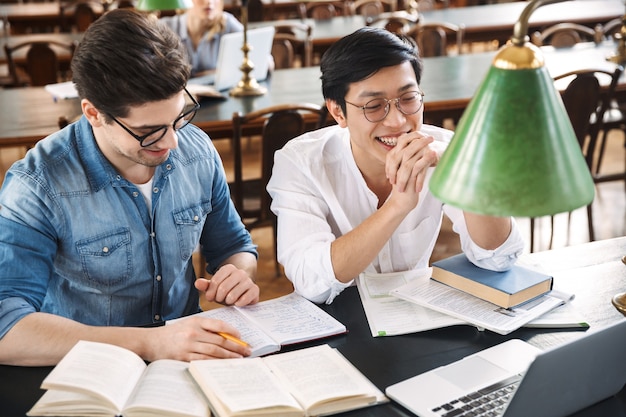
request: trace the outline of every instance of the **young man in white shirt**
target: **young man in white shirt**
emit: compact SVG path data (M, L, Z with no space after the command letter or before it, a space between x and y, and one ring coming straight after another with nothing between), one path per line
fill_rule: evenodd
M363 271L386 273L427 267L440 230L444 212L452 221L454 231L459 234L463 251L472 262L487 269L506 271L523 251L524 243L513 219L484 216L470 213L445 205L431 194L428 188L428 179L452 136L452 131L423 124L423 95L420 85L422 65L415 42L382 29L363 28L335 43L321 59L322 87L326 105L337 125L307 133L291 141L276 154L272 177L267 188L273 200L271 209L278 217L278 258L298 293L315 302L329 303Z

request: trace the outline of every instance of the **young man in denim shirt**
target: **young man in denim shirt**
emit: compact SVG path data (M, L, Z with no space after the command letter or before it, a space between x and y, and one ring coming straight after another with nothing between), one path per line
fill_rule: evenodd
M233 206L219 155L204 132L189 123L199 106L184 88L191 70L177 35L153 17L124 8L106 13L88 29L72 61L73 80L80 96L83 115L79 121L43 140L9 170L0 193L0 363L19 365L55 365L79 339L106 342L126 347L149 361L164 358L185 360L247 356L250 349L219 336L218 331L239 335L236 329L221 321L196 317L160 327L165 321L199 312L199 290L207 300L240 306L258 302L259 289L255 282L257 250ZM196 281L191 255L199 243L213 279Z

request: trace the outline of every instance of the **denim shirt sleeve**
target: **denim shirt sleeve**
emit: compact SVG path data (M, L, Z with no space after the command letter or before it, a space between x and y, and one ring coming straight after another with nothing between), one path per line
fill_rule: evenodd
M47 284L52 268L52 261L56 247L51 221L53 215L44 211L41 199L45 197L45 190L41 189L37 183L26 176L17 176L13 171L7 174L0 196L0 264L2 268L2 276L0 280L0 338L4 335L15 323L25 315L38 310L41 306L46 293ZM28 262L22 261L28 258Z

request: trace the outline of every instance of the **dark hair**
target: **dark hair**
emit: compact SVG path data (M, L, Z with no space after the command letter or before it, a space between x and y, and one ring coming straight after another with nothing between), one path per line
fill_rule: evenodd
M324 98L333 100L339 104L345 115L346 111L345 97L349 84L363 80L371 76L382 68L399 65L409 60L416 75L417 84L421 83L422 65L417 46L413 39L403 35L395 34L383 28L364 27L341 39L334 43L323 55L320 63L321 69L322 91Z
M90 100L96 108L107 116L126 117L130 107L167 99L183 90L190 75L190 69L185 50L178 36L154 16L131 9L124 8L110 11L91 24L77 48L71 63L72 76L80 97Z

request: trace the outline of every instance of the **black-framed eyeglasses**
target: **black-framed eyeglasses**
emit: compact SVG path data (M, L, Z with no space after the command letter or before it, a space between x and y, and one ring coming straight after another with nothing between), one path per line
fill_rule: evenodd
M152 131L144 135L138 135L131 131L130 129L117 119L111 115L108 116L133 137L140 142L140 147L147 147L161 140L165 135L170 125L166 125L159 127ZM180 130L192 121L200 107L199 103L197 101L189 92L186 88L184 90L191 100L194 106L191 109L187 110L178 117L174 121L171 125L174 131Z
M373 123L381 121L386 118L390 110L391 103L395 102L396 107L403 115L411 115L416 113L422 108L424 92L419 91L408 91L396 98L391 99L381 98L372 99L362 106L347 101L345 102L362 110L366 119Z

